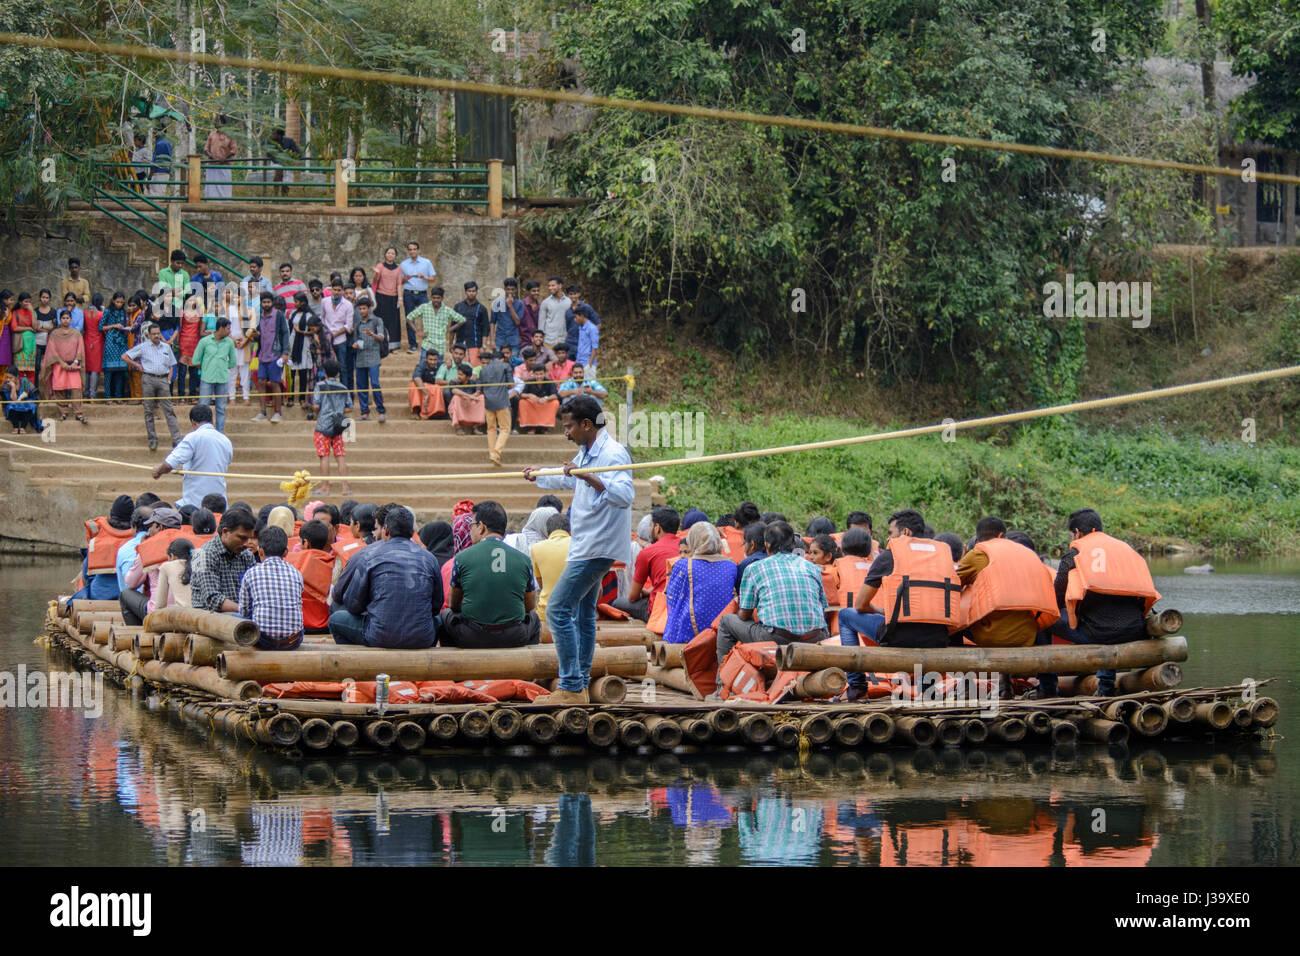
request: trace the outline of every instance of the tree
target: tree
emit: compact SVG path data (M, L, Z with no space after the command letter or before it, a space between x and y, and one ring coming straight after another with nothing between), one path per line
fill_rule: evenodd
M1264 4L1241 0L1219 0L1213 18L1222 34L1227 50L1233 58L1233 73L1243 76L1254 76L1256 83L1232 103L1232 112L1238 123L1240 137L1257 139L1270 144L1295 149L1300 142L1300 0L1274 0Z

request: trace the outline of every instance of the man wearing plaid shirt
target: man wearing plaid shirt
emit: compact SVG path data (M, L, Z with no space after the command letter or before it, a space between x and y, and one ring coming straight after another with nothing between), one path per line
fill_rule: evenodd
M737 643L775 642L782 645L797 642L819 642L829 637L824 615L828 607L819 567L792 552L796 533L786 521L775 521L767 525L765 540L768 558L749 567L742 580L739 598L739 613L726 615L720 621L716 640L719 676L723 660Z
M301 644L303 633L302 602L303 580L300 572L282 559L288 548L288 537L280 527L268 526L261 531L258 542L265 559L244 573L239 590L239 614L254 621L258 626L261 636L255 647L264 650L293 650Z
M194 608L212 612L237 613L239 609L238 600L242 576L256 563L253 555L246 549L255 527L255 520L250 512L240 509L230 509L223 514L218 529L218 534L194 552L191 564L191 603Z
M443 303L444 292L441 286L430 289L429 300L407 314L407 322L418 322L423 334L419 360L413 378L418 379L424 369L428 354L435 353L442 355L448 355L452 347L451 332L465 321L461 315Z

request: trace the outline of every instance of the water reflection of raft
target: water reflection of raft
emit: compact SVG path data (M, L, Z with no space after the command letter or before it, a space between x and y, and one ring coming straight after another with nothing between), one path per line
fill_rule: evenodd
M275 681L327 681L384 671L399 679L444 683L476 677L546 679L555 676L554 650L546 647L497 652L445 650L406 652L324 646L279 654L247 650L248 630L227 622L203 636L158 630L177 624L166 613L151 615L144 629L124 627L113 602L59 600L50 604L46 632L84 665L102 670L120 684L150 684L166 692L168 704L189 721L268 747L314 751L390 751L411 753L457 747L535 745L672 751L707 746L880 748L1032 743L1073 744L1078 738L1115 744L1133 737L1199 739L1218 733L1256 734L1277 722L1278 704L1242 685L1187 690L1168 685L1182 679L1176 662L1187 658L1185 640L1174 637L1103 648L1084 646L1008 649L1007 655L980 648L917 650L792 645L783 649L781 667L828 675L837 661L857 669L1032 673L1045 669L1081 674L1105 666L1144 668L1121 678L1121 689L1137 689L1114 699L1077 696L1041 701L883 698L849 705L813 700L782 704L745 701L707 702L681 688L680 668L651 667L648 658L659 650L628 638L628 627L614 628L614 646L598 648L593 671L596 704L556 709L521 700L463 703L391 703L381 712L373 702L351 702L335 699L270 698L264 686ZM1085 677L1072 690L1088 693ZM207 658L189 652L206 648Z

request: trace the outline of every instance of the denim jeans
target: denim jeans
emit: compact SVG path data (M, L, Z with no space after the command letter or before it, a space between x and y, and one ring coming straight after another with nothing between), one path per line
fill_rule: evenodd
M344 608L338 608L331 613L328 620L329 631L336 643L341 644L367 646L364 639L365 625L364 619L356 616Z
M595 645L598 597L602 580L613 564L613 559L594 558L568 562L553 588L547 604L547 619L559 661L558 689L574 692L582 692L589 683Z
M350 392L355 390L355 351L345 344L341 345L335 345L336 354L338 355L341 369L340 380Z
M859 634L875 643L880 630L886 621L883 614L857 612L854 608L845 608L838 612L838 620L841 646L860 646ZM866 675L861 672L850 672L847 676L849 686L857 688L866 687Z
M214 404L214 426L218 432L223 432L226 418L226 408L228 399L227 392L228 386L225 382L220 384L201 382L199 392L199 405Z
M403 304L404 314L408 316L420 306L428 302L428 290L418 291L403 289ZM406 332L409 348L415 348L419 347L415 332L408 320L406 324Z
M380 382L380 365L366 367L359 367L355 369L357 389L362 416L369 413L369 390L373 387L375 404L379 414L385 414L385 408L382 393L379 388Z
M1070 627L1067 619L1064 615L1049 628L1038 633L1034 646L1043 646L1053 644L1053 635L1059 636L1073 644L1091 644L1114 643L1097 641L1080 629ZM1096 671L1099 694L1110 694L1115 689L1116 671L1112 669ZM1058 692L1058 679L1055 673L1038 674L1040 695L1045 696L1056 696Z

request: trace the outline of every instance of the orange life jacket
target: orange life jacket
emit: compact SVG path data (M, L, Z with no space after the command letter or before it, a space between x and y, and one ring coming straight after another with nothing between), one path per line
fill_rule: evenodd
M1002 537L976 543L974 548L986 554L990 562L964 590L962 596L962 627L967 627L998 611L1023 611L1033 613L1039 630L1049 627L1059 618L1052 574L1032 550Z
M828 564L819 566L825 595L828 604L833 605L837 604L841 589L841 581L839 571L834 561Z
M648 602L651 607L647 624L647 629L654 633L662 636L665 632L666 628L668 610L666 594L655 591L650 591L648 597ZM680 559L680 555L667 558L665 583L673 565Z
M365 546L365 542L351 537L345 540L340 534L331 548L338 559L345 565L347 561L361 549Z
M888 630L901 623L929 623L955 625L960 622L960 598L961 586L954 569L951 551L944 542L909 536L890 539L888 546L894 561L893 571L883 578L879 592L879 603L885 610Z
M751 661L752 655L750 649L759 654L766 644L736 644L724 659L718 672L721 684L720 695L724 700L736 698L761 702L767 702L767 681L763 674ZM770 647L774 654L776 646L774 642L769 642L765 646Z
M828 601L833 604L839 604L845 607L853 607L857 592L861 589L871 565L873 559L847 555L838 559L834 562L839 578L839 585L833 600L828 593Z
M337 558L333 552L326 552L312 548L288 554L284 559L299 571L302 576L304 585L304 594L323 604L327 603L330 588L333 578L334 565Z
M733 527L724 527L717 529L722 533L723 552L729 559L738 564L744 560L744 530Z
M169 547L176 540L182 538L188 539L196 550L213 537L212 535L196 535L188 528L177 528L175 529L163 529L143 539L137 548L137 553L141 561L142 569L147 572L154 570L169 560L167 553Z
M1127 543L1096 530L1074 540L1073 546L1078 552L1074 559L1074 567L1067 573L1066 607L1069 623L1072 628L1078 626L1076 612L1077 604L1089 593L1143 598L1145 615L1161 597L1155 587L1146 560Z
M112 527L105 516L86 520L87 538L87 575L116 573L116 556L121 545L135 536L136 532L130 528L119 530Z

